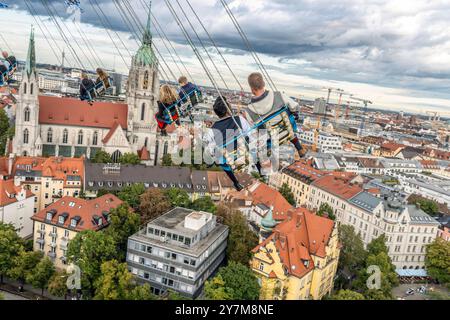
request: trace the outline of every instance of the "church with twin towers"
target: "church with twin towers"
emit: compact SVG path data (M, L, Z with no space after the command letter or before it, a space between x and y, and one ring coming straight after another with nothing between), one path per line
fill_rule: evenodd
M45 156L84 157L91 158L101 149L111 154L115 162L125 153L133 153L138 154L143 162L149 165L156 165L160 163L164 154L170 153L174 150L176 143L176 137L159 135L155 118L160 84L158 72L158 60L152 47L151 20L151 14L149 10L147 25L143 35L142 44L132 59L128 80L126 95L126 103L118 103L103 101L96 101L91 107L87 102L73 98L49 96L44 94L40 94L38 84L38 74L36 68L35 39L33 29L30 35L28 51L20 85L16 110L16 116L15 135L13 141L13 154L20 156Z

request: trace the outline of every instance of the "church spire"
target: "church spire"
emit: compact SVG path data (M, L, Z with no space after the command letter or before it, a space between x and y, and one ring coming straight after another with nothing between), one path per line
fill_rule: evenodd
M36 64L35 49L34 30L32 26L30 35L29 44L27 56L25 70L28 76L30 76L34 71L35 73Z
M148 15L146 28L144 32L143 39L143 44L146 45L151 45L152 41L151 24L151 12L152 0L150 0L149 5L149 10Z

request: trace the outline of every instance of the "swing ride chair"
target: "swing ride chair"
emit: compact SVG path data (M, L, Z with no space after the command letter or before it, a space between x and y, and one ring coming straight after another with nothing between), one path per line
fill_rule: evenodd
M8 84L8 81L10 81L14 73L16 72L17 68L17 63L13 63L15 64L9 66L8 70L1 74L0 77L0 87Z
M269 115L257 123L246 132L242 133L230 141L221 146L222 154L224 162L232 167L232 169L241 172L247 171L249 163L247 155L249 152L247 145L249 145L241 142L252 132L261 129L266 129L269 133L269 137L267 141L267 147L270 154L271 152L272 142L274 139L278 139L278 145L282 145L290 143L291 140L295 138L296 126L295 120L288 107L285 105L277 111ZM229 150L231 145L238 143L238 147L231 150ZM255 155L250 152L253 158ZM255 159L252 160L256 163Z
M82 14L85 11L81 8L81 4L79 0L65 0L65 4L69 7L75 7L79 9Z
M177 119L182 118L190 117L192 111L195 107L197 105L203 101L202 95L200 91L195 89L185 95L184 99L180 99L171 105L167 107L165 107L165 111L163 117L157 117L158 120L165 123L169 125L173 124ZM181 106L179 108L178 106L182 102ZM184 101L182 100L186 100L186 102L182 103Z
M100 97L106 94L107 90L112 86L112 78L108 78L109 85L108 85L102 80L94 85L93 87L89 89L85 88L88 96L82 97L81 96L81 100L84 100L89 102L89 103L93 102L95 97ZM82 83L81 85L84 87Z

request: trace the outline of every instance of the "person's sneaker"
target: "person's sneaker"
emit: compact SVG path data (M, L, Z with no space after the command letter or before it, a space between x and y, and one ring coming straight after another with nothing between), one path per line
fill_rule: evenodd
M244 188L240 183L236 183L238 184L234 184L234 186L238 192L242 191Z
M307 154L307 150L303 148L302 149L298 151L298 154L300 158L301 159L305 158L306 154Z

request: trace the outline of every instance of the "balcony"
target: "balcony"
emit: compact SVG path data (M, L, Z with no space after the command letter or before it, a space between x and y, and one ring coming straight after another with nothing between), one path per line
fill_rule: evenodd
M45 234L45 230L40 230L40 229L36 231L40 234Z
M35 241L40 244L45 244L45 239L41 238L39 238Z
M50 257L51 259L55 259L56 257L56 253L54 252L49 252L47 253L48 257Z
M51 242L49 245L50 247L55 248L57 247L57 244L55 242Z
M52 231L50 231L49 234L50 237L57 237L57 233Z

